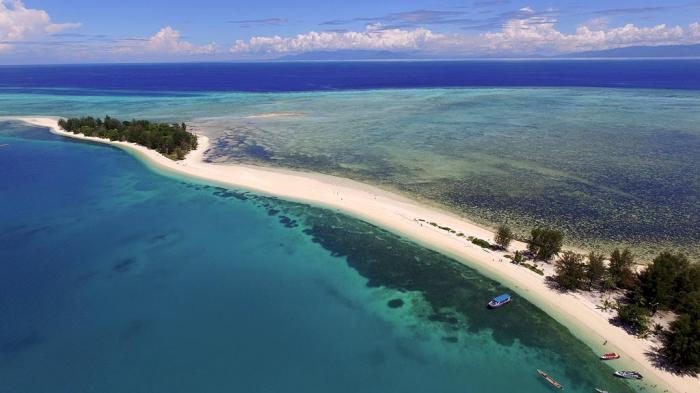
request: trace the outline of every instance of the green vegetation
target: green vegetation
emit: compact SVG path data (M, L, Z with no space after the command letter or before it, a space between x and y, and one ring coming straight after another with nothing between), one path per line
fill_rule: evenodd
M521 252L520 251L516 251L512 259L514 263L519 264L520 264L523 262L524 258Z
M502 247L503 249L507 249L513 239L514 235L510 227L504 225L500 225L497 230L495 237L495 243Z
M474 244L479 246L483 248L490 248L491 246L491 244L487 241L482 239L476 238L472 238L471 242Z
M696 315L683 314L671 324L669 332L666 333L665 338L666 342L662 352L670 363L689 373L696 373L700 372L700 317Z
M558 230L547 228L536 228L531 230L531 236L528 242L528 249L538 258L544 260L549 260L555 255L557 255L561 249L563 242L563 233Z
M59 120L59 126L65 130L74 133L81 133L87 136L103 138L113 141L120 141L131 142L155 150L171 159L178 160L184 159L187 153L197 148L197 137L192 133L188 132L184 123L178 124L157 123L144 120L121 121L107 116L103 119L88 117L64 119Z
M610 256L610 260L609 273L610 277L609 284L611 284L613 288L619 288L630 289L636 287L636 277L631 267L634 265L634 259L629 249L625 249L621 253L619 249L615 249Z
M584 287L584 280L586 277L586 267L583 261L583 256L571 251L565 251L561 257L557 260L555 268L556 270L556 275L554 279L559 285L568 290L583 289Z
M537 267L537 266L526 263L523 263L520 265L540 275L544 276L544 271L538 268Z
M633 303L629 304L618 304L618 317L621 322L633 330L633 332L638 335L645 335L649 330L649 320L650 314L648 310L639 304Z
M607 270L605 264L605 259L604 255L600 253L590 252L588 256L588 263L585 268L586 276L588 283L588 289L591 290L596 287L600 287L602 281L605 277Z
M653 313L658 309L665 310L675 308L679 305L681 300L689 293L694 291L700 289L700 280L698 279L700 267L696 266L691 267L689 260L683 254L672 254L668 252L664 252L655 258L652 264L639 275L639 290L642 297Z
M586 264L582 255L569 251L564 252L556 262L556 275L552 278L563 288L569 290L592 290L596 288L618 288L626 290L626 300L616 304L618 320L636 335L644 336L652 332L652 317L659 310L672 311L679 316L671 323L668 331L664 331L662 325L656 324L653 328L653 333L663 338L665 343L661 353L672 367L682 372L696 374L700 371L700 264L690 262L684 254L665 252L658 255L649 266L637 274L633 269L634 257L628 249L622 251L616 249L611 253L609 265L606 269L604 254L590 252ZM535 253L541 251L540 246L549 235L543 235L542 230L533 230L531 243L539 246L529 249ZM522 265L531 268L527 264Z

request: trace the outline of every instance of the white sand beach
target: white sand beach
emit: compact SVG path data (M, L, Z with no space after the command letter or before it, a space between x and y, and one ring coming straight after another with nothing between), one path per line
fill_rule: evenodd
M574 293L563 294L548 287L543 277L529 270L510 263L503 253L480 248L457 233L493 241L494 233L453 214L420 204L404 197L355 181L324 175L241 165L213 164L204 162L203 157L208 147L208 138L199 135L199 146L182 161L173 161L152 150L133 144L77 135L63 131L57 125L58 118L46 117L14 117L10 119L49 128L53 133L67 137L117 146L134 154L148 164L161 170L251 191L265 195L273 195L287 200L302 202L337 210L372 223L447 255L510 287L519 294L538 306L568 328L597 353L614 352L622 353L622 360L613 363L617 369L636 369L645 376L644 383L648 385L648 390L669 391L680 393L700 392L700 378L678 376L653 366L646 353L656 351L653 341L638 338L609 323L610 313L599 309L592 297ZM525 249L526 245L515 241L510 250ZM429 222L453 229L455 233L431 226ZM599 361L592 353L591 362Z

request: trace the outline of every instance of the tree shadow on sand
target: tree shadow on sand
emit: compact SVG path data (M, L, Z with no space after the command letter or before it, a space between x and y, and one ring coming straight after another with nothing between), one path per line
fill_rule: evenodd
M660 346L654 346L651 350L645 352L645 356L650 360L653 366L660 369L678 376L697 377L700 375L697 371L682 369L671 364L667 357L663 353Z

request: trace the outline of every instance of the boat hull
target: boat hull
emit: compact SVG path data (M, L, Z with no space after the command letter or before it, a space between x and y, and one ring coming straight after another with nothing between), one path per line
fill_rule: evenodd
M617 371L613 374L619 378L628 379L632 379L639 380L644 379L642 375L636 372L632 371Z
M509 298L508 300L501 302L496 302L492 301L488 303L487 307L493 309L498 308L510 302L511 301Z

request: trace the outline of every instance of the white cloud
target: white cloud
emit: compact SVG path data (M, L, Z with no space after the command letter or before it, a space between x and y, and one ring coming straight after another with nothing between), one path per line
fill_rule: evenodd
M46 11L42 10L27 8L21 0L0 0L0 50L13 48L11 42L17 42L31 39L35 39L47 35L55 34L66 29L72 29L80 27L81 23L65 23L57 24L51 23L50 17Z
M591 30L595 31L602 30L606 30L608 27L610 23L610 19L606 17L598 17L589 20L580 25L587 27Z
M344 32L311 32L290 37L270 36L258 36L250 38L247 42L238 39L231 49L232 52L267 53L285 53L289 52L296 53L313 51L336 50L417 50L426 48L431 42L441 39L442 35L423 28L418 28L414 30L385 29L379 24L366 25L365 31L356 32L352 31Z
M197 46L187 41L182 40L180 32L171 28L172 27L168 26L163 28L147 40L146 48L151 51L174 52L198 54L207 53L213 53L216 49L216 45L212 43L202 46Z
M72 29L76 29L82 26L82 23L63 23L59 24L50 24L46 26L45 31L50 34L55 34L60 32L64 30Z
M572 33L561 32L556 28L557 20L551 13L540 14L528 6L520 9L519 17L508 20L499 31L483 33L478 35L442 34L423 28L408 30L395 28L385 29L380 25L368 25L364 31L332 32L311 32L290 37L270 36L254 36L247 41L237 40L230 50L235 53L266 54L295 53L330 50L370 50L421 51L434 54L478 56L489 55L506 55L553 54L605 49L636 45L667 45L700 43L700 24L694 23L687 27L660 25L649 27L640 27L630 24L609 29L606 19L595 19L581 25Z
M181 54L209 54L216 53L218 48L215 43L199 46L192 44L192 43L182 39L180 32L169 26L163 28L147 39L127 40L121 42L114 51L121 52L151 52Z
M601 20L595 20L580 26L571 34L563 33L555 28L556 21L540 17L530 17L508 21L500 32L486 33L481 36L487 49L494 52L527 53L561 53L591 50L596 50L638 45L660 45L689 44L700 43L700 36L697 23L692 24L686 29L679 26L668 26L664 24L650 27L640 27L630 24L614 28L608 28Z

